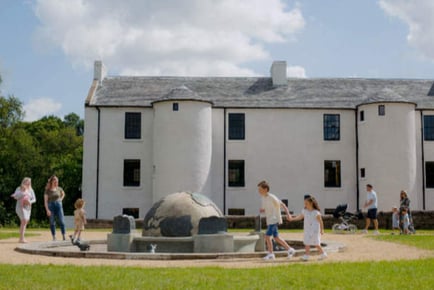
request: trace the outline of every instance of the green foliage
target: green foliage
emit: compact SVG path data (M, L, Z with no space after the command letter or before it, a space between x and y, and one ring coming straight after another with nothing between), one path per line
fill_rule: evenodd
M244 269L231 269L215 267L160 268L114 267L103 266L91 267L76 266L30 265L0 265L0 289L45 289L50 286L59 289L400 289L405 285L420 289L431 289L434 284L434 277L431 273L434 266L434 258L409 261L342 263L299 263L289 262L282 266Z
M65 214L71 214L73 210L73 202L81 196L81 181L83 141L83 136L78 134L77 126L82 123L76 114L71 113L65 117L65 121L55 116L47 116L33 122L22 122L22 104L18 99L9 98L10 107L13 113L3 113L3 106L0 112L0 203L0 225L13 224L17 222L15 211L15 201L10 196L19 185L24 177L31 177L37 201L32 210L32 220L38 224L47 220L43 201L44 190L48 179L53 173L59 177L60 185L65 191L66 195L64 202ZM2 98L1 103L6 99Z
M24 116L24 112L22 108L22 104L20 100L14 96L10 96L7 98L0 96L0 128L8 128L12 126L22 120Z

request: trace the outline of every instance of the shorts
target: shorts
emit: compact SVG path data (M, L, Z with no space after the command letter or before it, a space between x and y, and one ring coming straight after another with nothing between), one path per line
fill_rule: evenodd
M367 216L367 218L375 220L376 218L377 220L377 208L371 208L373 209L368 209Z
M266 236L270 236L277 237L278 235L278 224L272 224L267 226L267 230L265 234Z

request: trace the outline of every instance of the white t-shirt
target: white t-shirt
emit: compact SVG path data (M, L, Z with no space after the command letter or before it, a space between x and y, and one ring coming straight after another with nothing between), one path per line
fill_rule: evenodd
M275 196L274 194L268 193L268 195L266 196L262 196L262 207L265 211L266 221L267 225L277 224L281 224L282 222L281 212L280 207L280 199Z
M369 209L373 209L378 207L377 202L377 195L375 191L371 190L370 193L368 190L367 195L367 201L373 200L373 202L366 208Z

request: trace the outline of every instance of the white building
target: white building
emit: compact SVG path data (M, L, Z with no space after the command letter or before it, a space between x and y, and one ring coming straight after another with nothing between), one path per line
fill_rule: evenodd
M120 213L129 213L143 218L154 202L168 194L179 191L196 191L208 196L227 214L234 209L244 209L245 214L257 215L260 204L256 183L264 179L270 182L272 192L288 202L290 211L299 212L303 204L303 195L309 193L316 196L322 208L334 208L341 203L349 203L349 210L354 211L362 206L366 196L365 185L370 182L378 194L380 210L388 210L399 203L399 193L402 188L409 192L413 209L434 209L434 89L433 80L340 79L286 79L286 61L273 62L271 77L143 77L107 76L103 64L97 61L95 65L95 76L85 103L85 118L83 180L83 196L87 203L87 211L90 218L109 219Z

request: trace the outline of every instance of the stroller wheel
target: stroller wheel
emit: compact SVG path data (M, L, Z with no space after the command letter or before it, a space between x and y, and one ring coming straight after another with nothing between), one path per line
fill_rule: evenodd
M334 224L332 227L332 229L333 233L338 234L338 233L342 233L341 225L339 224Z
M351 223L348 227L349 232L353 234L357 232L357 226L352 224Z

